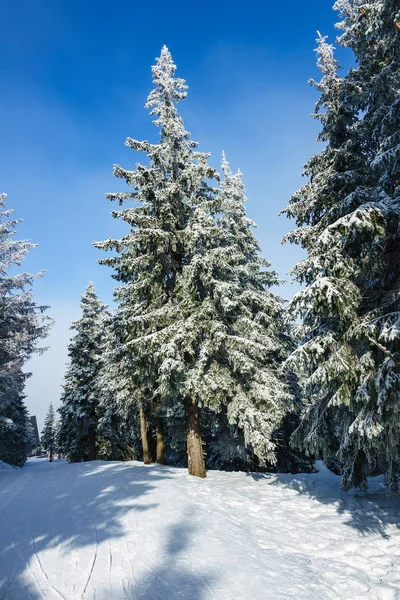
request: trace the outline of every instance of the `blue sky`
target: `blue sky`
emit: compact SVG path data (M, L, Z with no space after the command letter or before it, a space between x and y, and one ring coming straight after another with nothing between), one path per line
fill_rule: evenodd
M111 177L114 162L130 168L141 158L123 145L126 136L157 141L157 132L143 106L152 86L150 68L164 43L168 46L178 66L177 75L187 80L190 95L180 106L186 127L203 150L212 152L211 162L219 167L221 150L225 151L233 169L242 169L249 199L248 214L258 225L257 233L264 254L283 278L301 255L297 247L281 246L282 237L293 225L278 214L302 182L302 165L318 148L315 140L319 127L309 116L317 96L306 80L317 75L314 50L317 29L334 41L336 16L329 0L272 2L223 0L198 2L178 1L148 3L124 0L118 2L65 0L5 0L2 4L2 44L0 58L1 95L0 100L0 188L8 194L8 204L24 221L19 234L39 244L24 263L24 270L48 272L35 286L37 301L51 305L50 313L57 321L48 342L50 350L30 363L33 376L27 385L27 405L32 414L37 414L41 428L44 412L51 400L58 404L69 336L68 325L79 313L79 298L89 280L93 280L101 298L111 303L113 285L110 270L95 263L102 256L90 243L120 234L125 228L110 217L111 204L104 193L121 189L121 182ZM287 282L280 291L288 299L297 288Z

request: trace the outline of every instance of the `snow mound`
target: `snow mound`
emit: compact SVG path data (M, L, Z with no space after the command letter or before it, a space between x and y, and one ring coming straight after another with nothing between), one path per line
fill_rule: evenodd
M6 463L1 460L0 461L0 471L6 471L11 470L11 471L15 470L19 470L20 468L16 466Z

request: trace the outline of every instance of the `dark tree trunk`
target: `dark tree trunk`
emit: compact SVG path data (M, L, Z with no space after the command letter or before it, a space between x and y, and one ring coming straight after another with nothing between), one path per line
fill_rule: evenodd
M359 450L355 461L354 472L354 485L365 491L367 488L366 465L366 458L365 454L363 450Z
M201 435L200 412L197 402L186 396L184 402L186 421L187 450L188 460L188 471L190 475L205 478L206 474Z
M159 414L157 417L156 441L156 462L160 464L164 464L164 444L163 423L162 416Z
M150 464L153 462L152 459L148 436L149 432L149 425L147 417L145 413L144 407L141 402L139 410L140 414L140 429L142 445L143 453L143 460L144 464Z
M91 461L96 460L96 438L94 426L90 426L88 432L88 460Z

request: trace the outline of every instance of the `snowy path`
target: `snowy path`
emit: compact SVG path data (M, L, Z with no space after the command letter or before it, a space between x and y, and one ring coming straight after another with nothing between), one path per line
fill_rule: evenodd
M344 599L349 600L400 600L400 499L380 492L361 497L340 495L337 478L330 474L261 476L257 479L242 473L210 472L206 481L188 477L183 469L152 466L146 467L139 463L116 463L94 462L68 465L65 461L50 463L42 459L30 459L23 470L0 471L0 598L5 600L54 599L74 600L79 599L108 600L131 599L154 600L278 600L292 598L298 600Z

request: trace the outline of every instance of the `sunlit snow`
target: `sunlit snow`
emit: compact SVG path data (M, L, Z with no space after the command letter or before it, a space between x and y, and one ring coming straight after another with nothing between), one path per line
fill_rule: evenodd
M81 598L101 600L137 599L148 600L264 600L297 599L395 600L400 597L400 516L398 496L391 496L381 489L381 479L373 481L368 495L344 494L339 491L339 478L324 469L313 475L248 474L242 473L209 472L206 480L188 476L185 469L144 465L137 462L92 462L69 464L62 460L30 459L24 469L0 471L0 597L5 600L52 599L74 600Z

